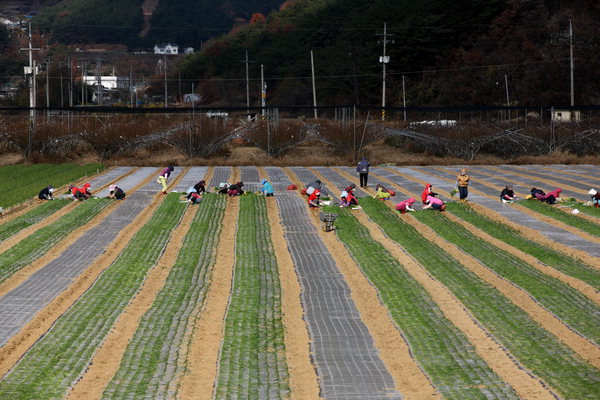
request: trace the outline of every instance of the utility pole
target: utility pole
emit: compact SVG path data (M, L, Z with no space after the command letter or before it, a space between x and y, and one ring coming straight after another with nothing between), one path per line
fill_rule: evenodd
M130 69L129 82L130 100L130 107L133 108L133 89L134 89L132 77L132 64L130 64Z
M81 104L84 105L85 105L85 78L84 73L85 75L85 70L86 66L85 61L82 61L81 78Z
M168 97L167 78L167 65L166 52L164 55L164 107L167 108L168 106Z
M29 66L24 68L25 75L30 75L28 81L29 85L30 107L29 132L28 133L28 144L26 152L26 159L29 160L32 150L32 144L35 126L35 118L36 96L35 89L37 68L33 59L33 51L40 51L41 49L32 47L32 41L31 24L29 21L29 44L28 48L21 48L20 51L29 51Z
M310 53L311 57L311 61L312 81L313 97L314 117L316 119L318 118L317 109L316 95L315 80L315 75L314 62L313 51L312 49Z
M504 75L505 80L506 98L506 103L507 107L510 107L510 102L508 85L507 74ZM509 108L508 110L508 116L509 120L511 117L511 113Z
M101 105L102 103L102 96L101 73L101 60L99 56L96 63L96 70L97 90L97 105Z
M405 75L403 75L402 78L402 83L403 101L403 111L404 121L408 120L407 119L406 103L405 86Z
M249 75L249 63L253 63L255 61L250 61L248 56L248 52L246 49L245 54L245 60L239 61L245 63L246 83L246 98L247 116L249 119L250 115L250 102Z
M264 66L265 65L261 64L261 99L262 117L263 121L265 119L266 111L265 106L266 108L266 85L264 81Z
M381 120L385 122L386 91L386 64L389 63L389 56L386 56L386 46L388 41L386 36L394 36L387 34L387 22L384 22L383 43L383 56L380 57L379 61L383 64L382 83L382 105ZM390 40L389 42L394 42Z
M574 104L574 68L573 45L573 36L572 23L570 19L569 21L569 30L570 52L570 87L571 105L573 108Z
M46 94L46 108L49 108L50 106L49 85L49 81L50 65L50 61L48 60L46 64L46 86L45 90Z

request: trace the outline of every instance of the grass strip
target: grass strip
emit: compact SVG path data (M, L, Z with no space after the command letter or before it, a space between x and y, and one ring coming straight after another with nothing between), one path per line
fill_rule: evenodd
M0 398L19 400L38 398L62 398L70 387L85 370L92 357L95 350L105 337L119 315L139 289L148 271L158 260L168 241L171 232L180 220L187 205L179 202L178 194L173 193L168 195L148 223L141 228L115 262L98 279L95 283L53 326L29 351L11 371L0 382Z
M235 266L232 290L225 323L225 333L219 360L219 373L216 386L216 398L221 399L254 398L267 398L272 399L289 397L289 381L285 354L284 337L281 310L281 291L275 255L272 243L265 198L252 194L240 197L240 212L236 237Z
M528 200L517 203L529 209L552 218L568 225L579 229L593 236L600 237L600 224L598 224L573 214L563 212L554 206L535 200Z
M484 282L449 255L441 248L425 239L411 226L398 217L397 213L375 199L365 198L360 201L362 207L372 220L382 227L387 236L401 245L430 272L432 276L444 284L500 343L527 368L568 399L600 399L600 372L577 356L574 352L534 321L524 312L492 286Z
M5 207L9 207L37 195L42 188L48 185L51 185L57 188L72 182L82 177L92 175L104 169L104 165L97 163L92 163L83 165L71 164L46 164L24 165L13 165L0 167L0 187L10 187L12 190L0 192L0 206ZM13 182L20 182L15 186Z
M478 212L473 208L467 205L455 202L451 202L447 204L447 210L451 212L458 217L482 230L495 238L500 240L536 258L545 264L550 266L568 275L584 281L598 290L600 289L600 271L581 261L531 240L516 230L506 225L491 219Z
M503 278L513 283L527 292L539 303L571 327L594 342L599 343L600 337L600 310L598 306L583 294L565 283L541 272L518 258L479 238L460 225L452 223L439 212L427 212L415 213L414 217L429 226L440 236L476 259Z
M391 316L408 342L414 356L434 385L447 399L478 399L487 397L516 399L518 396L511 387L501 380L478 355L466 336L448 320L426 291L381 244L372 239L368 231L348 210L328 206L324 210L340 214L336 220L336 234L349 251L371 283L375 286L382 301L388 309Z
M141 319L139 325L124 354L118 370L107 386L102 397L107 399L152 398L168 398L172 382L182 373L185 366L180 357L182 346L186 347L190 339L187 335L189 325L193 323L194 314L203 304L209 285L216 256L217 244L225 209L226 197L214 194L206 194L197 211L177 258L166 280L164 288L160 291L151 307Z
M577 210L593 217L600 218L600 207L595 207L581 202L575 201L563 201L556 205L562 208L568 208L571 210L576 208ZM518 203L521 204L523 203Z
M70 234L74 230L84 225L111 203L111 201L106 199L93 199L84 202L76 207L71 211L53 224L40 229L0 255L0 283L4 281L20 269L41 257L53 246Z
M48 201L41 205L18 217L0 225L0 242L3 241L24 229L39 222L48 217L71 202L69 200L57 199L52 201Z

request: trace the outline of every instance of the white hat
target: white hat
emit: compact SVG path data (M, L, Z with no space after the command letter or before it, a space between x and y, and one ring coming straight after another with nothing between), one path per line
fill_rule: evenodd
M54 188L50 188L49 191L51 193L52 193L56 190Z
M594 196L598 193L597 192L595 189L590 189L588 193L589 195Z

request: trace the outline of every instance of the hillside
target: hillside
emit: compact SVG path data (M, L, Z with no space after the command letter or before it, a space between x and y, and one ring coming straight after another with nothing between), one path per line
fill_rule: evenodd
M151 47L158 42L173 42L186 46L200 47L202 42L227 32L236 24L247 22L253 13L268 13L279 6L282 0L231 0L224 2L220 0L163 0L159 1L150 18L150 26L140 35L144 28L143 0L63 0L54 5L42 8L34 20L35 24L43 31L50 32L54 40L63 43L118 43L133 47Z
M320 105L349 104L374 105L381 104L382 65L378 62L383 50L382 35L385 22L390 41L387 45L387 106L402 106L402 81L405 76L407 105L506 105L505 74L511 105L569 104L569 20L573 22L576 66L575 88L577 104L597 103L598 80L593 78L600 64L598 56L600 4L587 0L576 0L568 3L546 0L496 0L484 2L471 0L418 2L403 0L395 1L325 0L285 2L280 11L271 14L265 19L205 45L205 51L187 59L182 69L187 79L225 79L201 82L201 90L206 99L234 106L245 102L244 64L240 62L248 49L250 60L251 94L259 93L260 64L264 65L269 104L288 105L311 105L312 101L310 51L314 51L317 93ZM252 105L259 105L256 95Z

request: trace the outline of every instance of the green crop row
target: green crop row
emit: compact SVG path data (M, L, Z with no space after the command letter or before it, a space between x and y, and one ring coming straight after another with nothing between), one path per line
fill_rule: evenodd
M203 303L208 290L215 260L219 234L222 224L226 200L224 196L206 193L181 247L176 261L171 270L163 288L157 296L151 307L142 318L139 325L124 354L120 367L108 385L103 395L104 399L157 398L168 398L176 380L184 372L185 364L184 356L190 340L189 332Z
M382 245L371 238L369 231L356 220L348 210L341 210L335 207L328 207L326 211L339 213L336 223L336 234L348 249L366 276L377 290L382 301L387 307L392 318L406 339L415 358L426 373L433 384L446 399L478 399L492 396L496 399L517 399L517 395L511 387L502 381L478 355L472 345L462 332L450 322L425 290ZM361 205L367 200L361 199Z
M30 198L36 196L42 188L51 185L57 188L70 183L82 177L93 175L104 168L103 164L92 163L83 165L71 164L46 164L24 165L13 165L0 167L0 187L7 189L0 192L0 206L6 208Z
M491 220L475 210L475 209L464 204L452 202L447 204L447 210L462 219L487 233L493 237L502 241L536 258L540 261L568 275L584 281L598 290L600 289L600 271L593 267L579 260L545 246L527 238L516 230L499 222Z
M46 202L38 207L37 207L18 217L0 225L0 242L3 241L24 229L41 221L70 203L70 200L59 199Z
M240 198L240 210L236 240L234 280L225 323L225 332L219 360L219 374L216 387L216 399L250 399L267 398L272 399L289 397L288 373L285 358L284 338L281 311L281 292L278 271L272 243L265 198L261 196L249 195Z
M178 224L187 205L179 202L179 194L169 194L148 223L141 228L113 264L100 276L92 287L64 314L59 318L53 326L0 382L0 398L4 399L19 400L43 398L47 399L62 398L83 373L90 362L95 350L108 333L117 318L140 288L149 269L153 267L164 250L173 229Z
M55 223L38 230L6 251L0 254L0 282L4 281L20 269L41 257L53 246L68 235L74 230L84 225L111 203L106 199L93 199L82 203L60 219Z
M543 273L513 255L474 235L461 225L450 222L441 212L423 212L413 214L416 218L431 228L440 236L449 242L454 244L467 254L469 254L498 275L526 291L539 303L571 327L598 344L600 337L600 309L594 302L575 289L557 279Z
M558 221L560 221L568 225L582 230L593 236L600 237L600 223L595 223L576 215L564 212L555 208L557 206L552 206L542 202L534 200L526 200L518 203L521 205L541 214L548 216Z
M575 399L600 399L600 372L588 364L564 344L534 321L523 311L492 286L484 282L455 259L449 256L442 248L427 240L386 205L374 199L366 198L361 200L361 205L370 218L383 228L387 236L401 245L431 273L433 277L445 285L489 332L522 364L565 397ZM431 210L422 213L437 213Z

